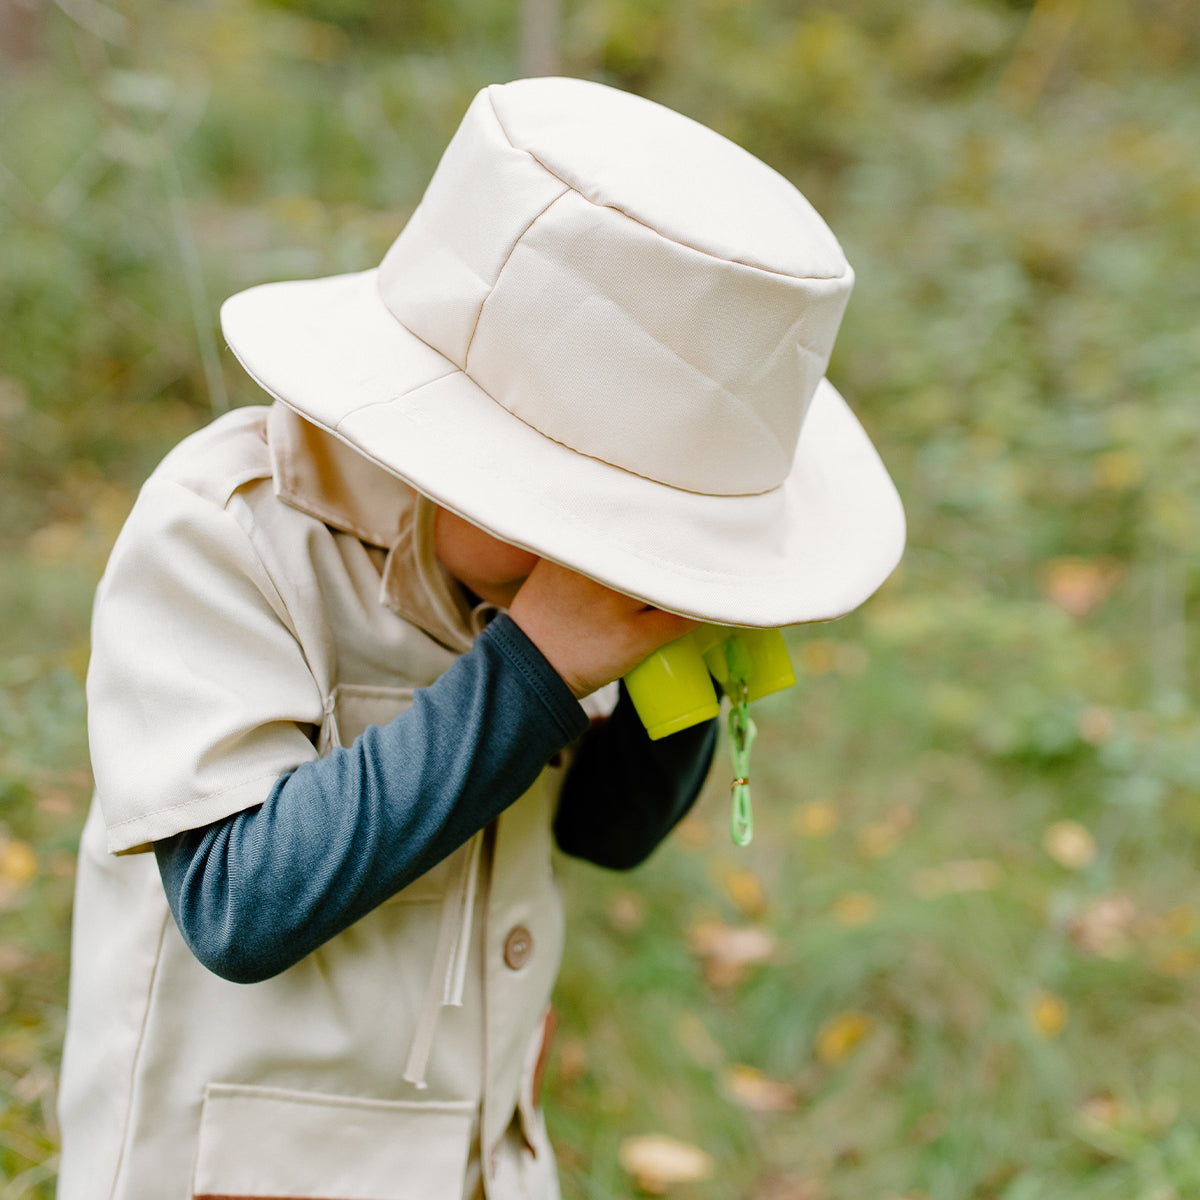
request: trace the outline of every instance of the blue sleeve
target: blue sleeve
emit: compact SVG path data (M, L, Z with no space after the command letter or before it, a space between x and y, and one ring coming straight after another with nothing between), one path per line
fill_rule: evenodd
M562 680L514 622L500 615L436 683L415 693L412 708L383 727L370 727L355 742L280 778L262 805L154 845L170 908L187 944L205 967L234 982L253 983L285 970L441 861L526 792L551 757L588 731L587 717ZM588 732L567 776L554 828L563 851L610 868L629 868L646 858L695 801L711 759L716 722L651 743L624 690L612 718Z
M170 906L187 945L205 966L233 982L256 982L283 971L431 868L501 813L531 786L550 758L588 730L587 716L566 686L516 624L504 615L495 619L461 658L431 686L416 691L412 708L382 727L371 726L355 742L280 778L262 805L155 844L155 853Z

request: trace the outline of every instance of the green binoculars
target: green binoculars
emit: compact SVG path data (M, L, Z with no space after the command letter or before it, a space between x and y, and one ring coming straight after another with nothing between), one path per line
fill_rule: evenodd
M714 678L732 701L755 700L796 684L795 676L782 633L777 629L750 629L705 625L662 647L625 677L626 689L650 738L655 740L719 715L720 701L713 683Z

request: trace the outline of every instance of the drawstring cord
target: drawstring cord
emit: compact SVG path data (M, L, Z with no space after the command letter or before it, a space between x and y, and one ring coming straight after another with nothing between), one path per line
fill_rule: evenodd
M342 743L337 715L337 690L336 688L325 698L323 706L324 716L321 734L321 745L326 750L332 747L340 747Z
M420 1089L426 1088L426 1072L442 1009L446 1005L460 1007L463 1003L484 834L481 830L453 858L446 892L442 902L431 974L418 1019L403 1078ZM321 741L324 747L342 746L342 742L337 713L337 689L325 699Z
M428 985L403 1078L420 1089L425 1089L427 1067L442 1008L462 1005L469 957L483 835L481 831L473 837L463 852L456 856L452 873L442 905L433 964Z

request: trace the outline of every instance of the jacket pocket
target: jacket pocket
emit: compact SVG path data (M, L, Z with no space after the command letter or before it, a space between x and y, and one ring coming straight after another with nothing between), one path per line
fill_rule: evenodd
M194 1200L245 1200L265 1196L277 1200L423 1200L461 1196L476 1108L469 1102L419 1102L387 1101L240 1085L210 1084L205 1092L192 1193Z

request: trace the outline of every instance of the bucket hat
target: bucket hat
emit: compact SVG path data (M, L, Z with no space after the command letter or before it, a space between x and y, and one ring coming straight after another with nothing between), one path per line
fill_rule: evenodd
M774 627L841 616L865 600L893 570L904 546L904 517L899 497L869 438L824 374L854 276L833 234L793 184L723 136L654 102L588 81L542 78L486 87L473 101L414 213L378 268L336 277L265 284L232 296L221 309L225 338L244 367L266 391L441 504L493 534L668 611L721 624Z

